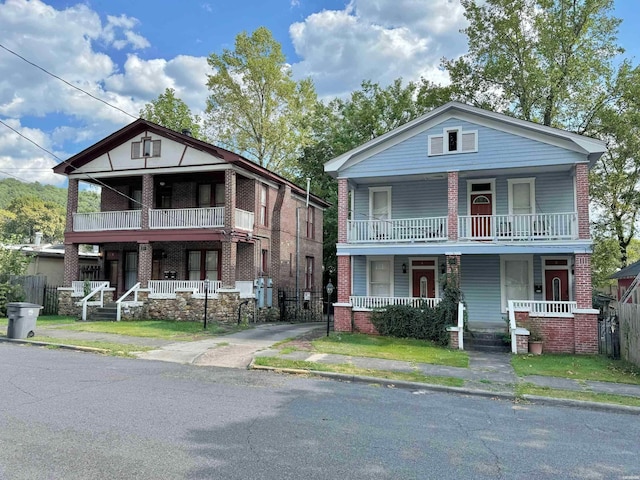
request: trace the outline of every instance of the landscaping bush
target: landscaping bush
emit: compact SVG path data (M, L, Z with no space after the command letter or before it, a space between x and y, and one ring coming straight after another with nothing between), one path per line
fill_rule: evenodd
M25 297L24 290L22 286L18 284L11 284L7 282L3 283L0 283L0 316L6 317L7 313L7 304L11 302L17 302L24 301Z
M457 325L458 311L458 304L463 298L455 277L444 276L443 280L444 290L442 299L435 308L429 307L426 303L416 308L404 305L392 305L372 313L371 321L381 335L402 338L413 338L431 341L438 345L447 346L449 341L449 334L445 327Z

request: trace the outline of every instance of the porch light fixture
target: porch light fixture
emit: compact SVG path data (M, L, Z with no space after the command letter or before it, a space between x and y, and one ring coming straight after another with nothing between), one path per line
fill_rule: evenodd
M407 273L407 266L404 262L402 265L402 273L405 274Z

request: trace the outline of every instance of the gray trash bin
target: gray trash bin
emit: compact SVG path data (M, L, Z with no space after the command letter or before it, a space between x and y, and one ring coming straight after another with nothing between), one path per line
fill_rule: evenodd
M36 304L25 302L12 302L7 304L7 313L8 319L7 338L22 339L34 336L35 332L37 318L40 311L43 307Z

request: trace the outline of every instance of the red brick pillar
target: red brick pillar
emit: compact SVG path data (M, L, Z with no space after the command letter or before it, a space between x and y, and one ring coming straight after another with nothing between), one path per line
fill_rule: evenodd
M235 288L236 274L237 250L237 242L222 241L222 272L221 279L223 288Z
M224 222L224 226L228 233L235 229L235 220L236 198L236 174L233 170L227 169L225 172L225 199ZM235 267L235 258L234 260L234 269ZM234 277L234 283L235 281L235 275Z
M77 213L78 207L78 179L68 179L68 194L65 232L73 232L73 214Z
M576 194L578 222L578 239L590 239L589 220L589 193L588 170L588 165L585 163L576 164Z
M575 254L574 274L575 296L578 309L592 309L592 292L590 254Z
M575 344L574 349L576 354L598 354L598 321L597 319L598 311L591 309L579 309L574 312L574 338Z
M459 286L460 284L461 254L457 253L446 253L446 267L447 277L453 281Z
M149 211L153 206L154 193L153 178L152 174L143 174L142 179L142 194L141 225L142 230L149 230Z
M338 267L337 284L337 302L334 306L334 331L349 332L353 330L352 319L352 308L350 303L351 289L351 256L337 256Z
M459 176L458 172L448 172L448 236L449 240L458 241L458 194Z
M348 189L348 183L346 179L340 178L338 181L338 243L347 243L347 224L349 212Z
M69 287L72 285L72 281L79 280L78 276L79 268L79 244L65 244L64 271L64 286Z
M153 248L151 244L147 243L139 243L138 268L138 280L141 284L141 288L148 288L148 281L151 280L152 270Z

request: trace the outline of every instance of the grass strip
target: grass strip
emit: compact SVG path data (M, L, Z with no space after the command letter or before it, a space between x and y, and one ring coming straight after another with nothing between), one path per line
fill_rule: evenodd
M77 322L77 318L68 316L50 315L46 316L38 316L36 323L42 326L64 324L74 324ZM8 318L0 318L0 325L7 326L8 324Z
M597 393L585 391L576 391L572 390L556 389L548 387L538 386L528 383L524 383L516 385L516 395L521 396L527 394L547 397L604 403L629 406L640 407L640 398L628 396L604 393Z
M467 368L469 364L468 354L463 351L449 349L435 345L431 342L413 339L404 339L392 337L372 336L361 334L334 333L328 337L324 337L314 340L312 344L316 352L338 354L353 356L370 357L394 360L433 364Z
M381 378L391 380L398 380L416 382L428 384L461 387L465 382L461 379L450 377L432 376L424 375L418 372L402 372L359 368L349 364L328 364L299 360L291 360L274 357L257 357L254 362L257 365L278 368L286 368L311 371L311 370Z
M201 322L186 322L155 320L141 320L139 321L128 321L114 322L110 321L84 322L60 326L59 329L74 331L107 333L138 337L165 339L180 341L188 341L205 337L230 333L243 329L235 325L209 323L205 331Z
M35 336L28 340L40 342L46 342L54 344L59 344L75 346L98 348L108 351L108 355L130 358L135 358L134 352L140 352L152 350L155 347L151 347L136 345L97 341L92 341L72 339L65 339L42 336Z
M622 360L613 360L601 355L590 355L543 354L545 355L523 355L513 356L511 362L516 374L520 376L535 375L569 378L576 380L587 380L640 385L640 369Z

